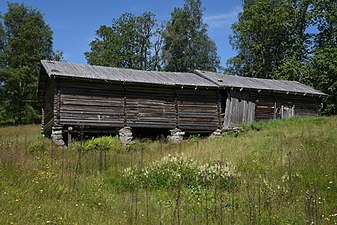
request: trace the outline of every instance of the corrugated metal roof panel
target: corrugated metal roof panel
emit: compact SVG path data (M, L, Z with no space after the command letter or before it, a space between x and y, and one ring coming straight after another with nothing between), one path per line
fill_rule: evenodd
M66 62L59 62L42 60L41 62L43 66L47 72L49 76L53 75L54 76L72 77L113 81L150 84L156 84L172 86L177 85L182 86L186 86L211 87L216 88L219 86L212 82L197 75L193 73L164 72L152 71L147 71L128 69L114 68L110 67L96 66L80 64L74 64Z
M242 88L262 90L267 90L279 92L284 92L314 95L327 96L326 94L296 81L278 80L267 79L255 78L244 77L222 74L212 72L202 71L196 71L199 75L217 84L221 87L227 87Z

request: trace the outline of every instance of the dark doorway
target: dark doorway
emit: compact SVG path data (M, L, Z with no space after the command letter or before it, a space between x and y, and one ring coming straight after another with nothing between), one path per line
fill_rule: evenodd
M222 118L224 117L225 113L227 100L228 96L228 92L224 90L220 92L221 100L221 112Z

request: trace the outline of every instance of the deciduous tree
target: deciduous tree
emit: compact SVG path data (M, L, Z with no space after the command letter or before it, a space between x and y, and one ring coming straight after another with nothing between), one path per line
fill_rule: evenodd
M313 4L311 0L288 0L283 3L288 7L288 12L289 17L287 18L289 38L287 48L285 51L284 57L281 62L275 73L274 78L280 79L291 80L295 80L300 81L306 83L306 75L308 72L308 62L310 61L312 49L313 39L314 34L309 28L312 24L313 8Z
M52 49L52 32L50 28L46 23L41 13L37 10L22 4L12 3L8 3L8 11L1 17L0 38L0 56L1 94L1 107L2 117L7 117L2 119L12 119L19 123L24 119L34 120L38 118L38 111L39 107L33 102L36 98L38 76L40 67L39 63L41 59L52 59L55 54Z
M330 114L337 114L337 43L337 2L328 0L314 0L314 9L313 24L316 25L318 31L314 38L314 47L312 60L310 62L310 69L307 78L312 85L317 88L330 95L326 103L325 113Z
M204 10L201 6L201 0L186 0L182 8L175 8L171 15L171 19L167 22L166 29L164 33L163 58L166 71L186 71L198 69L211 71L215 71L219 66L219 58L217 54L217 49L215 43L208 37L207 30L207 26L202 20Z
M231 73L238 75L265 78L273 78L278 67L280 65L289 46L289 40L290 38L288 22L289 15L289 11L284 1L264 0L245 0L243 4L243 12L240 13L238 17L238 22L232 25L233 35L230 39L232 46L239 53L229 60L228 63Z
M153 57L158 54L157 50L158 46L151 41L155 40L160 40L160 31L153 14L149 12L145 12L142 16L138 16L128 13L124 13L119 19L113 19L111 27L103 25L96 31L97 38L90 43L91 51L84 53L89 64L96 65L117 67L147 70L155 70L160 68L160 62L158 62L158 58Z
M231 58L228 62L229 68L226 70L234 74L245 76L280 79L297 80L312 86L330 95L325 108L325 112L331 114L337 114L337 65L336 61L337 51L337 2L328 0L282 0L278 1L270 0L244 0L243 5L243 12L239 14L238 22L232 25L233 33L231 43L238 53L235 57Z

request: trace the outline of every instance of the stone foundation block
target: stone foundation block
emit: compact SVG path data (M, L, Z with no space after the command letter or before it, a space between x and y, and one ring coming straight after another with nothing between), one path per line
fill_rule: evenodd
M62 133L63 135L62 128L54 128L53 126L52 131L51 138L54 144L61 147L65 147L66 146L64 141L63 138Z
M167 139L174 142L178 142L182 141L185 134L185 132L184 132L180 129L177 128L170 130L171 135L170 135L166 138L169 138Z
M122 143L126 144L130 144L132 142L133 136L132 131L130 127L123 127L123 128L119 130L118 135L119 133L119 137L122 142Z
M223 131L221 129L217 129L208 137L211 138L220 138L224 136Z

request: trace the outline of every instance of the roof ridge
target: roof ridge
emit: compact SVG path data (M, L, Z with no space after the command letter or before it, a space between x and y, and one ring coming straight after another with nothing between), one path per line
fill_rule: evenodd
M75 78L88 79L107 80L118 82L140 83L147 84L175 86L197 87L214 88L219 88L215 83L203 78L196 75L192 72L177 72L155 71L151 71L131 69L101 66L57 61L41 60L41 64L45 69L49 77L50 76L57 76L65 78Z
M130 68L125 68L109 66L95 65L78 63L74 63L65 61L44 60L41 60L41 62L43 62L57 64L55 63L60 64L62 63L71 65L76 66L84 66L91 67L106 68L104 69L108 68L122 70L130 71L143 72L148 72L163 73L180 74L195 74L192 72L180 72L174 71L176 72L170 71L166 71L146 70Z

